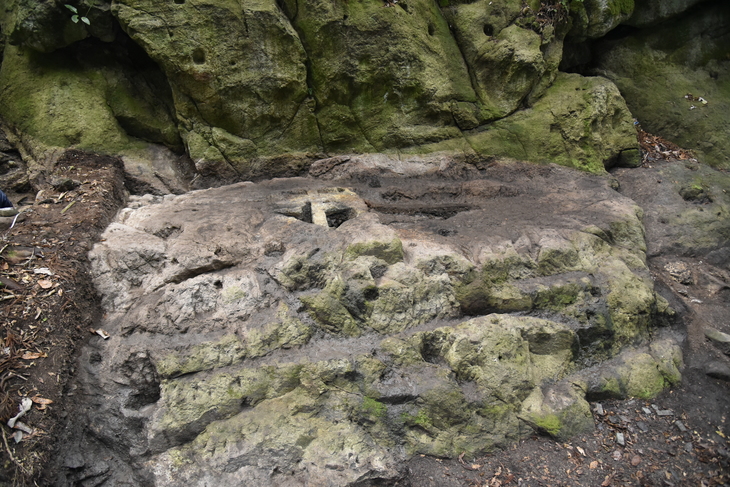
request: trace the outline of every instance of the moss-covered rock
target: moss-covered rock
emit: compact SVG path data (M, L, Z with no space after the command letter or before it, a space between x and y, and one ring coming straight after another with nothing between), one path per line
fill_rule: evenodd
M382 8L381 4L363 1L333 3L320 0L308 0L289 7L287 11L307 50L310 63L310 85L318 106L322 107L317 116L325 149L329 151L369 151L426 144L460 136L452 114L452 102L464 102L473 106L477 100L469 78L468 69L451 34L447 23L435 3L423 0L412 2L405 8Z
M345 257L353 259L362 256L373 256L383 261L388 264L393 264L403 260L403 251L402 242L397 237L392 240L385 242L373 241L359 242L351 245L346 249Z
M584 385L587 396L590 400L599 400L609 398L619 399L629 397L636 397L644 399L650 399L654 397L667 387L679 383L683 366L681 349L674 339L666 338L659 338L648 346L635 349L627 349L615 358L602 364L576 373L573 379Z
M692 11L655 27L642 30L635 36L607 44L600 50L596 62L599 73L616 83L632 112L636 114L644 130L662 136L684 148L693 149L702 160L717 167L728 168L730 159L730 146L723 134L730 130L726 114L730 106L730 83L728 79L730 64L726 56L730 44L721 26L730 23L730 12L724 4L716 3ZM676 13L693 2L648 2L648 9ZM637 8L637 15L645 10Z
M589 404L585 399L584 391L574 385L563 382L549 387L544 390L539 387L535 388L523 403L520 413L520 418L528 422L538 430L560 440L566 440L571 437L591 430L594 426L593 419Z
M185 141L190 131L196 133L217 150L238 173L250 173L249 161L253 155L273 155L289 151L316 150L319 146L318 133L311 105L307 104L308 92L304 50L298 35L274 1L259 1L242 6L224 3L207 2L197 5L190 3L164 3L144 1L115 2L113 12L125 30L160 66L170 81L175 101L176 114L181 123ZM210 156L202 145L187 145L191 158L203 165Z
M637 156L637 142L631 114L615 85L603 78L586 78L573 74L560 74L542 98L536 101L531 108L519 111L484 128L471 131L466 135L471 145L478 154L504 156L536 162L551 162L596 173L604 173L605 169L615 164L623 151L630 151Z
M79 19L74 23L72 18L74 14L65 4L49 1L10 0L0 12L0 26L13 45L27 47L39 52L49 53L91 36L96 37L106 42L113 41L118 27L111 14L109 1L89 1L83 0L69 4L76 9ZM80 21L80 17L85 17L89 23Z
M205 477L204 470L212 469L226 483L236 483L243 477L255 484L264 484L271 478L261 474L261 467L272 469L282 466L286 475L305 476L311 483L336 482L342 485L353 482L363 475L380 475L389 478L398 475L395 462L385 448L377 445L362 427L350 422L332 420L313 414L321 407L316 399L297 389L281 397L266 401L265 407L245 411L230 419L212 424L192 442L169 451L155 459L160 465L158 482L167 485L164 472L175 470L175 480L193 484ZM251 460L259 456L264 463L251 465ZM328 458L327 466L319 463L318 458ZM227 450L230 455L220 455Z
M17 133L22 134L31 153L43 161L45 153L55 148L75 147L88 150L115 154L142 152L148 143L130 137L120 126L111 107L106 102L106 95L109 88L104 72L79 62L71 52L48 54L41 54L27 49L9 46L5 50L0 71L0 110L4 119Z
M607 1L593 0L584 0L579 2L571 2L570 9L572 24L569 34L571 42L580 42L589 39L600 38L631 17L634 12L635 0L611 0Z

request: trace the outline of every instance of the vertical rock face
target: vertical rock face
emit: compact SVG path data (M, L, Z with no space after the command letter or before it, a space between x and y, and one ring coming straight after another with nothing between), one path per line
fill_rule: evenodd
M296 174L324 154L401 151L424 154L442 151L490 156L506 155L541 162L546 160L598 172L620 160L630 164L629 150L637 148L627 109L620 97L596 98L555 85L564 38L572 23L562 3L532 2L531 8L516 0L481 0L472 3L407 0L390 5L377 0L278 2L273 1L240 2L189 0L162 2L128 0L72 5L88 22L73 22L71 10L53 3L18 0L5 8L0 22L9 42L0 74L0 114L27 158L44 162L57 148L70 146L124 155L130 168L161 154L150 155L149 143L162 144L176 153L185 152L202 181ZM620 125L582 120L548 135L542 130L520 132L527 150L489 138L475 142L469 131L489 131L499 121L536 126L571 117L578 105L600 118L620 120ZM590 37L613 27L631 11L631 2L587 3L574 16L584 15L571 32ZM141 79L137 74L142 64L155 75ZM547 146L564 147L565 151L535 149ZM130 43L142 48L131 55ZM539 102L553 92L551 102Z
M670 0L666 1L658 0L648 0L644 1L636 2L636 7L627 24L640 27L663 21L682 13L698 4L704 3L708 0Z
M725 89L728 7L724 1L642 2L623 0L569 2L570 9L556 1L481 0L473 2L406 0L396 3L375 1L261 1L241 3L209 0L78 2L75 24L70 10L60 3L13 0L0 11L0 28L4 36L4 61L0 73L0 113L12 139L31 162L53 161L54 150L71 146L126 156L128 169L162 156L148 144L160 144L190 159L189 172L197 172L199 184L255 177L297 174L322 155L395 151L425 154L442 151L552 162L597 172L616 164L631 166L638 163L630 109L646 128L693 149L716 166L728 163L722 116L728 97ZM607 77L618 85L621 96L587 97L558 78L558 66ZM678 97L688 94L707 101L690 114ZM577 108L590 114L589 119L570 122ZM593 80L605 92L616 92L609 82ZM142 65L156 75L142 79L137 74ZM620 27L621 34L610 40L601 40ZM130 42L142 48L130 55ZM475 138L473 132L493 134ZM147 173L160 172L148 164Z
M645 130L659 134L684 147L694 149L702 160L723 168L730 167L730 145L726 136L730 127L726 114L730 108L730 61L727 57L730 47L730 36L726 28L730 23L730 5L726 2L704 2L691 11L652 28L644 29L633 36L611 41L600 42L596 45L595 72L614 81Z
M123 480L152 485L226 485L246 479L247 485L359 485L363 482L393 482L402 476L402 461L416 454L443 456L474 455L500 448L536 430L561 439L593 427L587 399L632 395L649 398L680 378L681 354L673 339L645 345L672 312L655 292L646 264L641 211L601 179L554 166L538 168L520 164L495 164L481 170L450 158L356 156L336 164L324 161L315 166L320 179L286 178L256 184L245 183L175 196L135 198L90 253L95 283L102 296L108 340L94 339L82 353L75 392L84 398L75 420L89 427L75 429L66 440L69 454L88 468L60 469L59 485L71 485L97 476L100 464L117 466L100 474L109 483ZM79 463L59 457L60 465Z
M130 1L114 3L113 11L127 33L155 60L165 73L172 87L178 121L191 158L211 164L241 164L256 154L257 142L270 145L268 153L281 153L291 150L305 150L317 147L317 130L310 104L304 102L308 95L305 51L297 34L274 0L253 2L176 2Z

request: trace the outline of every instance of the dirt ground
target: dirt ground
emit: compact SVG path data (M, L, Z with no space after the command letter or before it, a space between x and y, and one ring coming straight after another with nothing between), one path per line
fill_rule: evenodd
M69 152L59 163L54 174L47 177L40 194L24 195L10 194L12 200L25 207L24 220L3 233L0 256L0 301L2 349L0 353L0 418L2 431L0 485L51 485L55 474L43 468L63 445L54 440L65 421L73 421L74 407L63 389L74 370L76 352L93 333L100 314L97 297L89 280L86 254L124 200L123 169L114 159ZM441 459L419 456L407 462L408 476L396 485L417 487L530 486L707 486L730 485L730 383L708 377L702 368L711 349L693 329L693 310L684 305L678 284L659 264L653 266L658 287L679 312L675 332L685 337L685 365L682 384L649 402L635 400L592 403L596 425L594 432L563 444L539 435L526 439L508 450L477 458ZM32 398L32 408L20 419L29 429L18 444L5 422L17 413L22 397ZM703 264L697 259L688 263L699 271ZM706 319L720 321L729 315L716 314Z
M54 438L61 425L73 411L73 404L62 403L65 384L74 371L76 351L90 335L99 313L98 300L88 275L87 253L124 200L123 172L119 160L103 157L91 157L78 152L69 152L59 161L55 173L47 177L41 192L26 195L9 193L10 200L23 209L23 220L16 222L12 229L3 228L0 258L0 301L2 349L0 353L0 419L2 423L2 463L0 467L0 485L50 485L42 476L43 466L57 448ZM32 398L32 409L19 420L31 429L18 444L12 436L16 431L7 427L6 421L17 414L22 397Z

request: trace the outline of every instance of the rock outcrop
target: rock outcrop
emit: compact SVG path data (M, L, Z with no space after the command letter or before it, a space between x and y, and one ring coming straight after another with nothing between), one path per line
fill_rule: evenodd
M89 22L72 22L72 12L61 3L17 0L0 13L0 28L6 39L0 78L0 115L14 144L37 171L53 161L68 146L124 156L129 171L161 193L183 191L193 176L197 188L225 180L298 175L316 159L340 154L398 152L425 154L444 151L481 156L507 156L541 163L546 161L597 172L618 165L635 165L639 162L632 122L635 115L645 128L692 149L713 165L727 166L725 113L729 12L724 1L636 2L632 0L539 1L495 0L468 2L409 0L397 2L263 1L241 5L217 1L82 1L73 5ZM584 80L557 75L559 66L612 80L590 78ZM688 93L704 102L693 103L682 99Z
M705 2L695 10L623 38L601 41L594 46L594 72L615 82L630 108L646 131L662 135L683 147L694 150L702 161L724 169L730 167L730 145L725 135L730 129L726 114L730 108L730 62L727 55L730 50L730 35L727 27L730 23L730 5L725 2ZM672 5L684 2L666 2L666 8Z
M131 475L135 482L168 485L226 484L245 478L248 485L364 485L401 478L401 461L415 454L453 456L491 451L535 431L563 439L593 426L587 399L631 396L649 398L680 379L681 353L673 338L647 342L674 313L655 291L645 261L645 243L640 208L611 189L607 180L554 166L538 167L515 163L494 164L480 168L450 159L355 157L320 161L312 167L320 179L298 178L239 184L175 196L135 198L91 252L95 278L107 315L101 326L112 338L95 338L83 352L76 393L82 399L77 421L89 426L69 439L69 452L89 468L61 469L61 484L81 481L105 463L104 479Z

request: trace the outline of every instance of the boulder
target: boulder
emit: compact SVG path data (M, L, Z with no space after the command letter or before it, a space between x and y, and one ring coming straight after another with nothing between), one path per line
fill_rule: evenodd
M503 156L538 162L551 162L592 172L601 173L615 165L633 166L639 164L639 152L631 114L619 92L612 83L602 78L587 78L574 74L560 74L542 98L536 101L533 106L466 134L467 139L476 152L485 155Z
M85 393L75 419L89 427L70 429L67 440L85 461L77 470L62 469L67 482L90 475L100 461L120 463L119 476L155 485L228 483L244 477L250 485L393 483L404 476L403 461L418 454L445 457L483 454L536 432L564 439L593 427L587 400L593 397L651 397L680 378L681 354L675 341L648 342L653 329L670 311L656 294L646 265L641 212L601 178L554 166L493 163L483 174L462 161L442 158L430 163L422 158L392 160L354 156L329 167L330 179L290 178L197 191L181 195L134 197L91 252L93 276L107 316L101 325L111 338L94 338L82 352L76 385Z
M570 13L572 21L571 29L568 34L571 42L584 42L588 39L596 39L602 37L619 25L634 17L635 0L583 0L579 2L570 2ZM643 11L643 2L639 2Z

